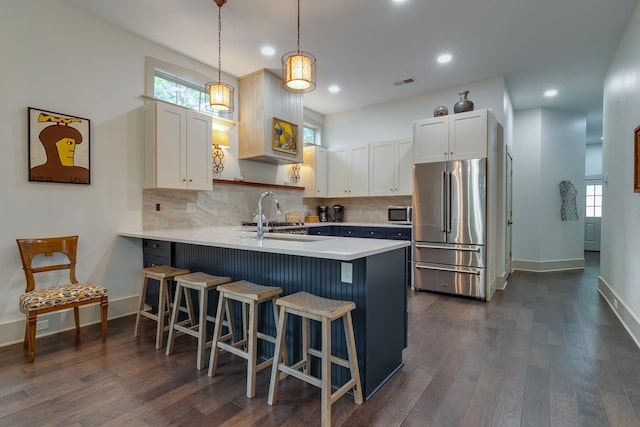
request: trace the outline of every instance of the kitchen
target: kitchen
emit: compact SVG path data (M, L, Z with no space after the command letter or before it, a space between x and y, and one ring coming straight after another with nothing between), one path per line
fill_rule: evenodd
M60 2L27 2L10 6L11 13L2 14L3 41L16 40L14 44L3 46L8 57L2 110L6 126L1 129L4 141L10 141L2 161L5 203L1 236L9 236L2 243L1 269L9 274L8 291L1 306L2 343L21 341L23 320L14 303L23 289L23 278L13 238L18 237L50 234L51 230L80 234L84 254L80 271L83 278L108 283L111 297L110 317L116 318L135 311L138 279L142 250L135 242L115 237L120 229L144 225L156 218L190 224L209 225L208 220L237 224L253 211L261 189L224 183L220 193L151 194L159 191L142 190L141 146L132 142L139 140L134 112L141 104L145 56L157 57L211 75L211 69L183 55L144 40ZM26 106L33 106L76 114L93 119L92 185L75 187L28 183L26 179ZM410 130L401 135L391 132L402 121L409 122L431 116L434 106L444 104L451 106L457 97L455 88L435 91L386 106L327 118L324 137L341 145L361 135L364 128L384 141L410 137ZM320 203L313 201L306 208L296 189L277 189L284 205L292 211L306 212L319 204L344 204L348 222L350 213L364 212L363 222L382 222L387 205L406 205L406 198L385 197L362 200L372 208L356 208L359 200L325 199ZM637 235L637 226L624 219L634 209L610 207L610 211L624 224L628 234L612 234L616 242L609 245L610 257L603 257L603 271L612 285L632 282L637 270L614 269L611 258L628 259L622 248ZM226 153L224 178L231 181L242 176L245 182L267 181L280 184L290 180L289 171L258 164L252 169L241 169L233 147ZM613 115L606 115L608 133L604 138L616 142L606 148L613 158L628 158L625 141L634 118L622 108ZM498 117L504 101L504 80L496 78L465 85L477 106L492 106ZM631 166L625 163L619 172L612 164L605 165L611 183L626 189ZM65 50L63 60L40 42L54 35L76 46ZM634 312L633 292L623 287L616 290ZM70 320L51 318L50 331L66 329ZM186 203L210 207L207 212L186 213ZM41 92L36 82L46 82L51 91ZM512 119L504 111L499 120L507 125ZM120 84L107 87L95 83L115 80ZM623 196L611 193L617 203L623 207ZM341 123L349 121L361 124L351 129ZM55 27L44 17L53 17L60 25ZM624 45L620 55L633 55ZM35 17L28 7L36 7L39 12ZM358 117L372 117L368 125ZM615 63L615 70L625 69L623 64ZM230 135L237 140L237 127ZM160 203L161 211L155 211L155 203ZM27 29L23 22L33 22Z

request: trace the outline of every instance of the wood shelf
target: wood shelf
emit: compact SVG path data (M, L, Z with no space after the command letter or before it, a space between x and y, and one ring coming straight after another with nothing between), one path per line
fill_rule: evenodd
M263 183L245 181L235 180L213 179L214 186L217 183L221 184L242 185L259 187L274 188L294 190L299 190L304 191L305 187L300 186L288 185L283 185Z

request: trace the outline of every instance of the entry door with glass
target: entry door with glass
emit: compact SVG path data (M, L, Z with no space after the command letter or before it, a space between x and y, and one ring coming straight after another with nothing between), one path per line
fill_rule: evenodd
M601 233L602 200L603 198L603 184L601 179L586 179L585 228L585 236L584 251L600 251Z

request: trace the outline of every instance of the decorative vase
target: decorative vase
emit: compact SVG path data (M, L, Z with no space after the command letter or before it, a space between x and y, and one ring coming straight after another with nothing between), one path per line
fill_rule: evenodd
M467 98L469 91L463 91L458 93L460 99L454 106L454 112L457 113L465 112L474 110L474 105L472 101Z
M433 113L434 117L437 117L444 116L448 115L448 109L446 106L442 105L435 108Z

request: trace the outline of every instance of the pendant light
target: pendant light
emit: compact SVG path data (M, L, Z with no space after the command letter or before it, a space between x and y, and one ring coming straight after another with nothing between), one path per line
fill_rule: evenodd
M314 90L316 86L316 59L311 53L305 52L300 50L300 0L297 0L297 50L286 53L282 58L283 76L283 88L288 91L297 93L310 92Z
M228 84L221 82L221 8L226 2L226 0L214 0L218 7L218 78L217 82L210 82L206 84L205 89L209 96L210 108L211 110L223 113L230 113L234 111L234 87Z

